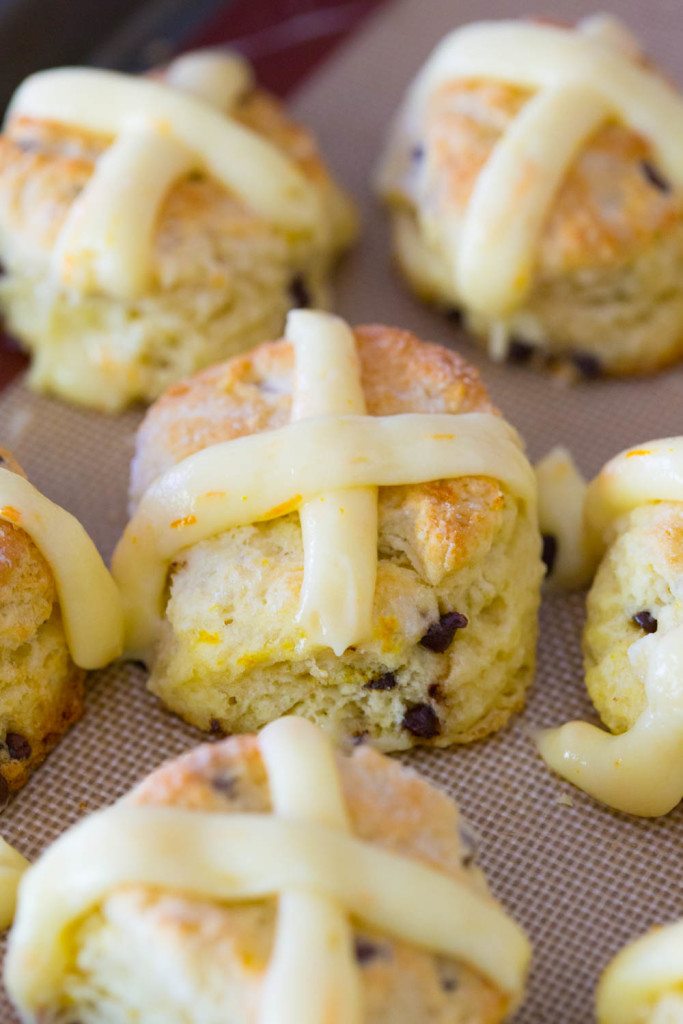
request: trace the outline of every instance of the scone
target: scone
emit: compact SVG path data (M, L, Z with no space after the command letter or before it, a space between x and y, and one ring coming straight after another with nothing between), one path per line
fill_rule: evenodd
M613 736L584 723L573 723L543 736L541 748L556 770L603 801L622 810L650 816L668 813L683 797L683 485L683 438L668 438L626 450L609 462L587 489L585 512L588 545L601 559L587 599L587 616L583 639L587 690L602 720Z
M496 1024L521 1002L530 949L523 932L489 894L483 877L461 845L455 804L413 773L362 745L348 756L336 754L322 732L308 722L292 717L272 723L258 736L240 736L199 748L160 768L123 800L75 826L54 844L22 879L4 978L23 1021L53 1020L91 1024L223 1024L459 1024Z
M0 141L0 256L4 270L0 293L7 328L33 355L30 384L69 400L112 411L136 400L151 401L176 379L281 332L289 308L326 302L331 265L355 235L355 215L350 203L330 177L309 131L291 120L280 102L257 86L244 59L226 52L201 51L183 56L151 80L92 69L54 69L28 78L13 97Z
M597 993L596 1010L598 1024L683 1024L683 921L653 929L653 930L621 951L608 966L600 980Z
M85 669L102 666L120 654L122 637L120 601L114 584L85 531L70 514L48 501L25 478L18 464L5 452L0 462L0 807L5 805L11 792L20 788L68 729L82 715Z
M551 365L573 376L649 373L681 358L683 348L683 101L670 83L643 60L637 42L617 20L598 15L571 28L521 21L484 22L459 29L442 40L411 88L397 118L380 171L379 189L391 211L395 253L402 272L419 296L459 316L495 359Z
M289 711L304 715L346 740L364 737L384 750L468 742L501 728L522 705L534 668L537 610L542 572L533 475L518 437L494 409L477 374L458 355L398 329L379 325L349 329L340 319L311 311L294 311L288 321L287 340L267 344L174 386L150 409L140 429L132 469L131 520L114 554L113 571L122 591L127 622L127 651L151 668L150 689L190 724L216 733L252 731Z

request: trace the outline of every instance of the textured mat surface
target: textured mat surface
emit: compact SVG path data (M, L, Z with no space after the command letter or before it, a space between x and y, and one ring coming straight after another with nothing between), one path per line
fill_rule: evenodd
M551 776L536 757L530 737L533 728L591 714L582 686L579 644L584 599L580 595L544 601L538 675L527 710L504 734L464 750L418 753L406 758L459 800L479 839L480 859L496 892L524 924L535 942L535 961L529 996L516 1024L589 1024L595 980L606 960L632 935L683 913L681 874L683 815L680 808L662 821L644 822L613 814ZM649 380L588 384L568 391L526 369L490 366L470 342L436 314L420 307L394 278L388 260L386 227L367 186L382 130L405 85L440 35L458 20L527 13L523 0L461 0L457 7L449 0L405 0L383 10L299 94L294 105L319 133L329 159L362 203L365 227L362 245L341 270L337 308L354 323L381 320L409 327L423 336L457 347L482 370L496 400L525 437L534 459L559 441L570 446L586 474L595 472L610 455L629 444L683 431L683 370ZM117 666L92 678L87 714L0 819L0 830L30 856L85 812L113 800L162 759L185 750L200 737L164 711L145 691L141 670ZM35 483L81 518L107 555L124 521L127 467L138 414L110 420L31 396L19 384L0 397L0 438L25 464ZM678 61L683 48L683 17L677 0L642 3L624 0L612 7L642 33L652 54L683 80ZM543 10L570 19L591 12L591 5L573 0L557 0ZM1 1004L0 1024L15 1020L7 1004Z

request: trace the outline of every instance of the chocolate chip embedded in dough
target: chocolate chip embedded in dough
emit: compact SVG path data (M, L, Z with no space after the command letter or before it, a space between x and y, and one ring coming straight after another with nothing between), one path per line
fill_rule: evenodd
M571 361L584 379L595 379L601 376L602 372L602 364L597 357L590 353L580 352L572 353Z
M236 794L238 786L238 777L228 770L221 770L218 774L211 778L211 786L217 792L229 798L233 798Z
M444 614L435 622L430 625L426 634L419 640L422 646L436 653L442 653L446 651L452 642L457 630L465 628L468 624L468 619L464 614L455 611Z
M457 307L447 307L444 311L446 317L449 322L453 324L453 326L460 327L464 325L464 318L463 311Z
M227 735L220 722L217 718L211 718L209 724L209 732L212 739L222 739Z
M457 991L460 983L455 969L453 965L449 963L442 963L439 967L439 978L441 987L443 991L448 993Z
M632 621L647 633L651 634L656 632L658 627L658 622L647 609L637 613L632 616Z
M364 965L373 960L383 955L384 951L379 945L363 937L358 936L355 940L354 946L355 958L360 965Z
M18 733L9 731L6 735L5 742L9 752L10 757L14 760L28 760L32 752L30 743L25 737Z
M551 534L544 534L542 538L542 550L541 557L546 566L548 577L552 574L556 561L558 544L555 536Z
M4 776L0 775L0 810L4 810L9 801L10 795L10 790L9 785Z
M671 183L664 176L660 170L648 160L643 160L640 165L644 176L651 185L659 191L666 193L671 193Z
M394 689L397 685L397 681L393 672L387 672L370 680L364 684L364 689L380 691L385 691Z
M405 711L402 721L402 726L413 735L422 739L430 739L440 735L441 727L439 719L431 705L424 703L418 703Z
M507 361L510 363L520 365L528 363L531 359L535 350L535 346L524 340L519 338L514 337L509 341L507 353Z
M311 297L304 278L302 274L297 274L290 280L289 292L292 302L295 308L310 308L311 304Z

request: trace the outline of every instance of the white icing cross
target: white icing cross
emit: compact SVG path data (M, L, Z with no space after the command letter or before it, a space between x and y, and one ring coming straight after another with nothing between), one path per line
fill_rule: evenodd
M510 1010L520 1002L531 951L524 933L487 894L420 862L352 837L333 752L322 730L303 720L291 717L272 722L259 736L271 792L273 814L225 814L167 807L133 806L124 801L79 823L49 848L22 881L16 922L11 934L6 963L6 980L11 996L23 1013L59 1004L61 982L70 965L66 931L121 886L142 885L227 904L279 895L279 912L272 958L265 977L257 1024L359 1024L363 1017L362 987L354 959L352 921L429 951L468 964L492 982L506 997Z
M24 82L9 105L8 118L25 116L59 123L115 137L113 143L99 159L92 176L71 207L55 247L52 263L61 282L83 291L102 291L124 299L134 298L149 286L151 241L160 209L173 183L192 170L204 170L243 198L254 210L280 228L293 233L314 233L319 214L317 193L299 169L276 146L230 117L230 110L253 81L249 66L237 54L201 51L173 61L166 74L166 83L99 70L66 68L36 73Z
M112 569L123 594L129 656L150 660L163 619L164 590L170 564L181 550L233 527L271 519L299 509L302 523L304 574L299 619L309 639L332 647L338 655L355 643L370 638L377 563L377 488L469 476L496 478L535 513L535 481L515 431L494 414L409 414L381 417L365 416L359 364L352 332L339 318L311 311L291 312L286 332L296 351L296 369L292 423L285 427L217 444L191 455L158 477L146 491L116 550Z
M446 37L433 54L413 86L397 122L380 175L380 189L389 196L405 176L405 166L424 129L425 110L430 96L443 84L461 79L492 79L536 91L495 146L476 183L462 221L442 208L424 229L439 239L452 261L454 292L476 311L501 317L521 305L533 281L538 239L559 186L582 147L599 126L611 118L620 118L649 139L666 174L676 185L683 186L683 100L667 82L638 63L638 48L631 36L615 19L590 19L575 31L544 25L512 21L473 24Z

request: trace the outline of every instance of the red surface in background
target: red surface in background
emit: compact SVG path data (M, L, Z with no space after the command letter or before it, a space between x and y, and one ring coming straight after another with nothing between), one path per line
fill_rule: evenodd
M260 84L283 97L303 80L331 51L358 26L364 17L382 4L383 0L228 0L199 32L178 41L178 51L230 42L253 62ZM15 343L0 334L0 390L25 368L28 360L18 350Z
M231 42L254 64L260 84L283 97L303 80L330 52L336 45L349 35L372 10L378 8L384 0L229 0L200 32L185 41L182 47L189 48Z

